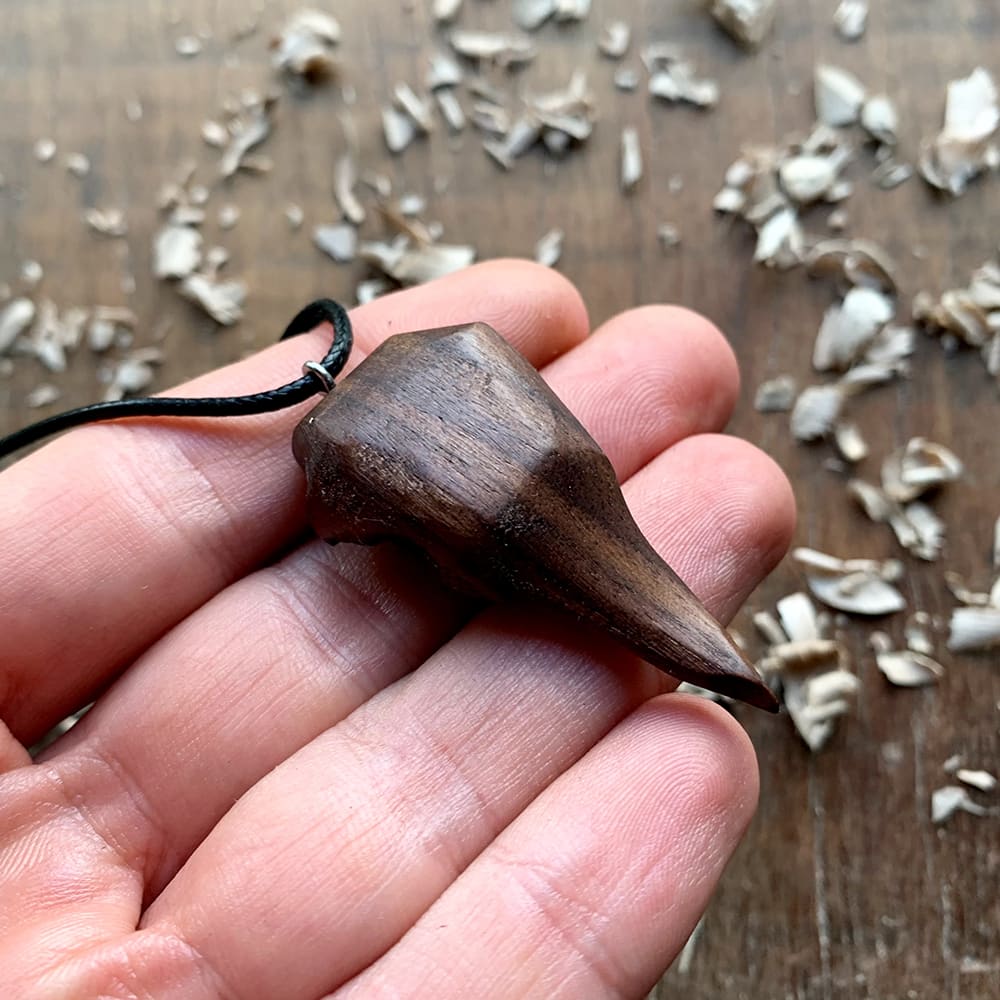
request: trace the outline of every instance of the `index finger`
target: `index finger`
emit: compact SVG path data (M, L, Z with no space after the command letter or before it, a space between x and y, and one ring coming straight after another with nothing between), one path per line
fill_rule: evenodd
M301 408L237 420L136 421L80 428L5 471L0 482L5 530L0 535L0 563L6 570L0 597L0 714L17 737L28 743L91 696L157 638L223 588L268 558L304 527L302 479L290 449L290 431L306 410ZM474 267L431 284L385 297L352 312L355 329L354 365L388 336L402 331L480 320L495 327L536 364L548 362L588 335L587 314L576 290L554 271L524 262L498 261ZM180 390L185 395L234 395L263 389L294 378L303 360L321 355L328 345L329 331L315 331L189 383Z

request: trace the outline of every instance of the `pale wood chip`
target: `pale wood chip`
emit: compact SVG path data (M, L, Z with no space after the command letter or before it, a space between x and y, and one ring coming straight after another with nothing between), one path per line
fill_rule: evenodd
M347 222L330 225L318 226L313 233L315 245L334 260L340 263L346 263L354 260L357 252L358 242L358 236L356 227Z
M706 0L706 4L712 17L739 43L749 48L757 48L771 31L774 23L777 6L776 0Z
M823 124L834 127L841 127L851 125L857 122L867 95L865 87L853 74L832 65L820 64L815 68L814 79L815 108L818 120Z
M49 383L42 383L32 389L25 398L25 405L29 408L35 409L52 405L60 399L62 395L61 390L57 387Z
M952 817L957 812L964 811L977 816L985 816L990 811L972 800L967 789L960 786L950 785L937 789L932 793L931 808L931 818L933 823L938 824L943 823Z
M31 326L36 316L36 306L31 300L25 297L19 297L6 304L0 314L0 356L5 355L24 332Z
M181 294L200 305L219 325L233 325L241 319L247 294L247 288L244 282L233 280L219 282L207 275L196 272L185 277L179 287Z
M850 42L856 41L864 35L867 25L869 10L868 0L841 0L834 14L834 24L837 32L843 40Z
M558 262L562 253L564 238L564 232L560 229L552 229L540 238L535 247L535 261L549 267L554 267Z
M629 126L622 129L620 144L621 148L621 182L622 190L627 193L631 192L642 178L643 166L638 130L634 127Z
M998 783L997 778L989 772L984 770L972 770L963 768L957 770L955 773L956 778L962 783L970 786L987 793L994 791L997 787Z
M798 391L797 382L793 376L785 374L763 382L758 388L755 398L755 409L759 412L765 413L780 412L789 412L793 407Z
M627 53L631 40L631 29L628 23L622 20L613 20L605 23L598 38L597 46L600 53L610 59L621 59Z
M184 278L196 270L201 260L202 235L199 231L188 226L169 224L160 229L154 238L153 255L153 275L159 279L174 278Z

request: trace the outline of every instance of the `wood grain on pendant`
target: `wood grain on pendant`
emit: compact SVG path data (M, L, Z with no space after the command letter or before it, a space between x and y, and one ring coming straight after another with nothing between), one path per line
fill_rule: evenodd
M392 336L348 376L301 422L294 435L294 453L307 474L310 519L318 534L326 540L373 544L390 539L414 545L426 553L453 587L493 600L524 598L540 600L599 626L667 674L774 712L778 707L773 695L715 619L647 542L630 514L607 456L526 360L487 325L471 325Z

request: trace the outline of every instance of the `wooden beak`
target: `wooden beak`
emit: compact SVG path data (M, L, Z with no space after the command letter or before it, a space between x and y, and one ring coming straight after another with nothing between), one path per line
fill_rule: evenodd
M488 325L471 325L392 336L342 381L296 428L293 451L306 473L310 521L326 540L372 544L391 539L417 546L428 555L451 585L492 600L519 598L537 599L599 626L665 673L773 712L777 700L720 625L647 542L629 512L609 459L532 366Z

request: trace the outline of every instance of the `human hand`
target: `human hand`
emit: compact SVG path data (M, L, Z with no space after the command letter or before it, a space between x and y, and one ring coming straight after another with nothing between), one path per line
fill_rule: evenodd
M728 713L703 700L669 694L671 679L548 612L498 606L474 613L395 547L330 546L303 536L303 483L289 444L299 410L231 421L144 421L85 427L25 459L0 475L0 715L0 904L0 995L7 997L301 998L394 996L522 998L642 996L684 945L756 806L757 773L750 741ZM635 518L649 539L717 616L726 621L785 550L795 514L788 485L771 460L745 442L719 435L738 393L735 361L723 338L702 319L677 308L649 307L616 316L591 336L580 296L558 274L531 264L495 261L356 309L353 365L391 333L474 320L490 323L530 358L611 457ZM189 395L234 394L269 387L329 346L327 330L284 343L184 388ZM57 720L100 694L80 723L31 764L25 749Z

